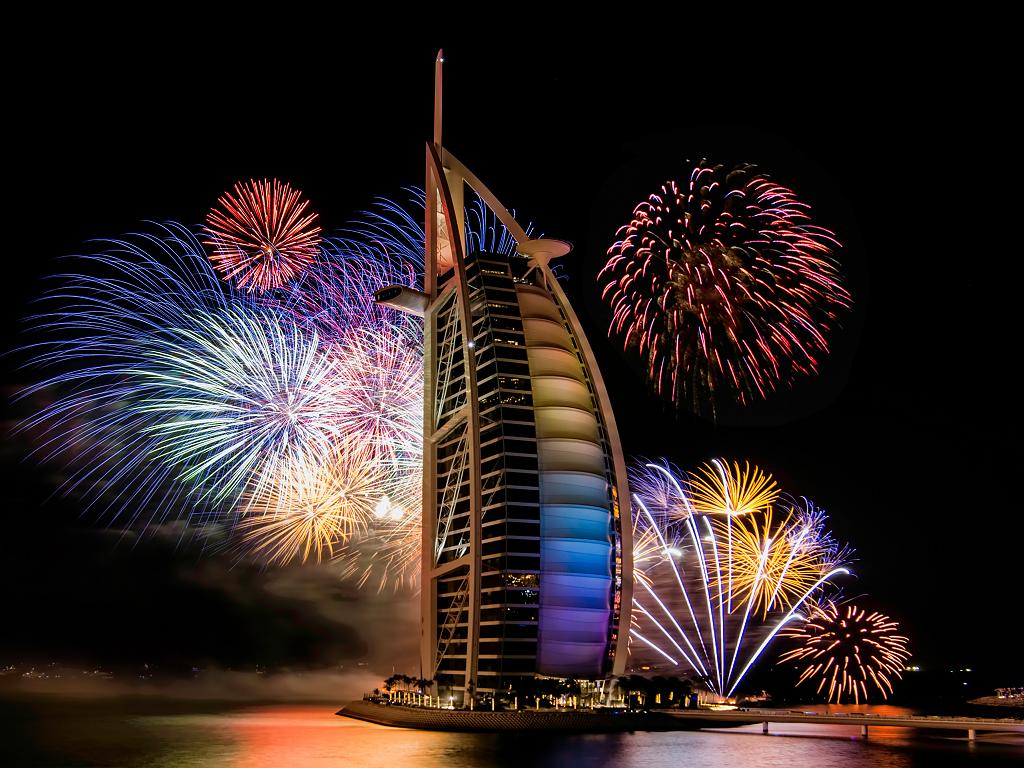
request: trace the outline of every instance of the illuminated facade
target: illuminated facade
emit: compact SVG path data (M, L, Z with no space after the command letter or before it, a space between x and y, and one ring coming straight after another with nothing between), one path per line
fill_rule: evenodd
M424 466L421 672L457 701L519 687L516 682L537 676L601 679L624 670L631 598L631 526L624 462L605 387L579 323L547 262L568 252L568 245L554 240L531 240L489 190L440 144L440 57L436 75L435 140L427 146L426 279L423 293L395 287L378 292L377 300L423 316L425 339ZM467 184L517 242L515 254L465 253L463 193Z

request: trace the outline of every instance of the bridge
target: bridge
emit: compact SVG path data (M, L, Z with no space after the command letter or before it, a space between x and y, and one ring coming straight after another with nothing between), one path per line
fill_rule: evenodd
M979 731L1024 734L1024 720L1009 718L984 718L912 715L900 716L886 716L868 713L822 713L791 710L738 709L717 711L699 710L694 711L678 710L662 710L665 714L684 720L702 721L701 727L725 727L761 723L763 733L769 733L769 723L800 723L842 725L861 725L861 736L867 739L869 726L878 726L966 731L968 740L974 741ZM708 720L714 720L714 725L707 725Z

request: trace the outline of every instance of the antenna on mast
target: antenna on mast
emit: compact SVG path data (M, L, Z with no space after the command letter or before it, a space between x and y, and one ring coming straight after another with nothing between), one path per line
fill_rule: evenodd
M443 49L438 51L435 63L434 102L433 135L433 144L440 150L442 139L442 87L443 65L444 60Z

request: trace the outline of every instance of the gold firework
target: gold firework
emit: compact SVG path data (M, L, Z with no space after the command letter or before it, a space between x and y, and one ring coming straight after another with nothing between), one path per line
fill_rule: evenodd
M802 520L793 509L778 523L770 508L762 515L752 515L726 521L715 519L713 523L720 541L731 535L731 563L729 585L722 583L723 590L731 590L731 604L751 603L751 610L765 616L774 608L790 608L810 589L833 564L833 546L830 538L823 539L812 522Z
M835 577L850 572L843 566L852 553L838 544L827 530L825 514L806 499L787 499L788 513L773 516L773 504L780 496L771 479L755 467L734 465L727 473L725 462L713 461L698 476L706 485L700 513L686 497L689 481L667 462L634 464L629 478L633 497L634 589L629 648L633 663L691 670L710 689L729 697L779 630L788 623L806 600L820 598ZM678 498L689 512L679 515ZM715 478L722 478L716 491Z
M375 506L373 516L370 522L368 535L348 544L336 554L335 559L341 566L342 578L355 579L360 587L376 581L378 593L390 586L396 591L404 587L416 590L419 584L422 538L421 486L417 475L406 473L394 476L387 495L381 498Z
M243 544L247 551L268 563L284 565L298 558L305 562L312 557L318 562L333 555L335 548L366 528L381 498L380 489L385 479L384 473L365 450L341 444L322 466L294 465L262 494L248 502L246 514L238 524Z
M699 514L717 514L740 515L770 508L779 497L779 490L774 477L746 461L741 469L739 462L730 463L716 459L702 465L687 477L687 491L695 512Z

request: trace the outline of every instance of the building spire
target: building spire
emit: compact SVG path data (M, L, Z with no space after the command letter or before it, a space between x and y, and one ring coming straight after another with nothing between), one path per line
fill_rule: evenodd
M433 126L433 144L440 150L442 143L442 89L443 67L444 57L443 50L439 50L435 62L434 101Z

